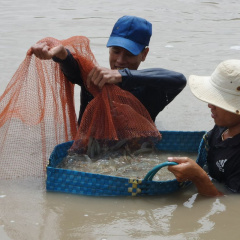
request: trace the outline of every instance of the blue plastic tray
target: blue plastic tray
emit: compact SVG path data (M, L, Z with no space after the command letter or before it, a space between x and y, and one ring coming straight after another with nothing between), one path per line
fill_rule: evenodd
M94 196L135 196L168 194L174 192L191 184L191 181L180 183L175 179L166 181L152 181L153 176L163 167L169 164L166 162L155 167L148 173L144 179L133 179L89 173L65 169L61 169L56 167L63 159L67 154L68 149L72 146L73 141L63 143L56 146L51 154L47 168L47 174L46 187L47 191L53 191ZM204 131L197 132L175 131L161 131L163 138L156 146L160 150L175 152L194 152L198 153L197 163L202 167L203 167L206 161L206 157L205 144L202 138L205 133Z

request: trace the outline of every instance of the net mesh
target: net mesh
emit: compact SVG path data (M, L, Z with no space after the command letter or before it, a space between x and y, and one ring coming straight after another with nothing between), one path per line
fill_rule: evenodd
M58 144L71 140L75 140L69 151L71 153L89 153L93 148L93 143L97 141L100 148L112 145L122 141L128 142L131 147L136 149L144 142L148 141L153 144L157 141L161 139L161 135L157 129L149 114L142 104L130 93L115 85L106 84L101 90L92 84L88 90L93 94L94 98L88 105L84 113L80 126L77 126L77 118L75 113L74 98L74 85L67 81L58 64L51 60L41 60L35 57L29 49L25 58L8 84L6 89L0 99L0 178L11 178L29 176L44 176L49 157L54 147ZM47 42L50 48L61 44L68 48L78 62L84 83L85 84L88 74L97 63L89 45L89 40L83 36L77 36L62 41L52 38L45 38L39 42Z

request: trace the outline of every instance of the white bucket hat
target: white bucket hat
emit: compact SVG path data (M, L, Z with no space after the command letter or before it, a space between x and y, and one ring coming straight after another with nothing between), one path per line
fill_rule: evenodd
M230 59L232 60L227 60L220 63L212 74L211 76L201 76L191 75L189 78L189 85L192 92L195 96L201 100L233 113L240 114L240 60Z

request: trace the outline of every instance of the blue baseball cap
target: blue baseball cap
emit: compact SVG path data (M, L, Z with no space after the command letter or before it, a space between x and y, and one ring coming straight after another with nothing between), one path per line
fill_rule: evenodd
M107 47L117 46L120 47L124 48L130 52L134 55L138 55L145 47L149 45L150 40L152 33L152 24L146 20L142 18L134 16L127 16L127 15L118 19L114 26L111 34L107 43Z

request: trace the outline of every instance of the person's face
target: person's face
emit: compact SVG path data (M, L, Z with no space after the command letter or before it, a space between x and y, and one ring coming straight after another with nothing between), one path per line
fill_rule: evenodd
M214 120L215 124L221 127L225 127L229 128L234 127L238 125L240 126L240 115L238 115L234 113L229 112L225 110L215 106L211 104L208 104L208 106L211 110L211 115Z
M148 48L145 48L140 54L136 56L132 54L132 53L121 47L116 47L114 46L109 48L109 58L110 68L113 69L120 69L127 68L131 70L137 70L141 62L145 60L146 57L149 50Z

